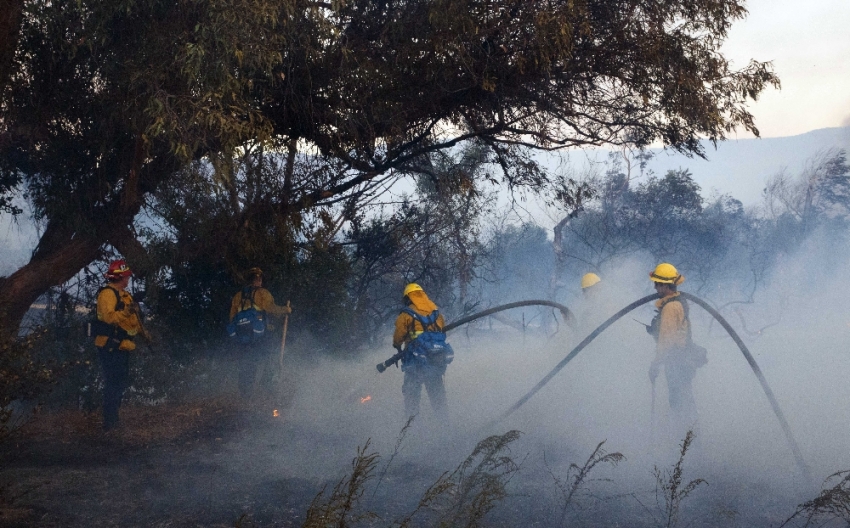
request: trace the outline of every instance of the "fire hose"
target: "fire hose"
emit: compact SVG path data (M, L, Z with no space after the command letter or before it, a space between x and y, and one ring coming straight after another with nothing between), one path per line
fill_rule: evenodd
M773 393L764 375L750 352L737 333L717 311L703 300L691 294L680 292L680 297L691 301L703 308L727 331L739 348L758 380L780 424L798 467L806 479L811 482L811 475L796 441ZM497 418L494 423L505 419L522 406L544 386L580 352L600 334L615 322L635 309L658 298L655 293L632 302L605 321L584 339L539 382L510 408ZM443 330L447 332L464 324L497 312L518 307L539 305L555 307L560 310L566 321L572 320L572 315L567 307L550 301L538 300L529 300L497 306L463 318L448 325ZM403 352L399 352L386 361L377 365L378 371L382 372L388 367L401 359Z
M763 374L749 350L735 331L723 317L712 307L704 301L691 294L681 292L680 297L691 301L700 306L719 322L722 327L727 331L737 345L756 376L780 424L798 467L806 479L811 482L811 475L796 441L774 395ZM503 420L517 410L544 386L585 347L612 324L636 308L658 298L654 293L629 304L604 322L583 340L537 384L496 420L496 422Z
M529 306L548 306L559 309L566 322L574 321L574 317L569 309L565 306L555 302L544 300L529 300L510 303L490 308L463 318L447 325L442 330L446 332L483 317L502 311L514 308ZM401 360L404 354L402 350L399 349L396 354L376 366L378 372L384 372L387 368Z

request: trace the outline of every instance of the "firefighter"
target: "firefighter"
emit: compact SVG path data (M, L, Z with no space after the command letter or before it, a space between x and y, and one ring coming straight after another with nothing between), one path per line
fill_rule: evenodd
M406 286L403 293L403 302L406 307L396 319L392 345L400 352L404 346L401 369L405 374L402 388L406 415L410 417L419 414L422 384L425 386L434 413L442 421L447 421L448 417L446 393L443 380L447 364L451 362L453 355L450 347L445 343L443 329L445 322L436 305L418 284L412 283ZM442 342L437 344L438 352L420 351L433 346L426 343L428 336L437 336L437 340Z
M587 334L595 329L616 311L611 304L610 300L610 296L601 278L596 274L591 272L583 275L580 282L583 300L578 311L578 324L583 333Z
M593 272L582 275L581 282L582 293L585 299L592 299L598 294L599 288L597 285L601 282L601 278Z
M694 430L698 417L692 387L692 382L699 364L693 359L691 333L687 304L684 299L680 299L677 287L684 282L684 278L671 263L660 263L649 276L659 297L655 304L657 309L656 314L647 330L656 339L656 353L649 370L649 376L653 386L662 366L667 383L671 420L676 427Z
M129 383L129 353L137 348L134 339L139 334L145 335L138 307L127 290L132 272L123 259L111 262L105 276L108 283L97 293L97 323L94 329L95 341L104 381L103 396L103 431L110 431L119 425L119 410L124 392Z
M276 350L275 343L270 337L270 331L273 327L265 318L268 314L281 317L292 313L291 307L276 305L273 296L267 289L263 288L263 271L258 267L249 268L247 273L248 279L246 286L232 297L229 319L232 323L236 314L245 309L253 307L263 318L265 329L262 336L247 343L239 345L238 356L239 365L238 370L238 381L240 393L244 399L249 399L253 394L258 369L263 361L267 362L270 355Z

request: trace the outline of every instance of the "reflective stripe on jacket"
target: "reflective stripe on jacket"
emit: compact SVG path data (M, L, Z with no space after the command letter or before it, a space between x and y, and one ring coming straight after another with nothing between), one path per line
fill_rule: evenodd
M408 343L420 335L423 331L422 325L417 321L408 313L401 312L395 322L395 329L393 337L393 346L398 347ZM439 308L427 296L424 291L413 291L408 296L411 302L409 308L421 315L426 317ZM436 324L441 331L445 325L445 321L443 315L439 314Z

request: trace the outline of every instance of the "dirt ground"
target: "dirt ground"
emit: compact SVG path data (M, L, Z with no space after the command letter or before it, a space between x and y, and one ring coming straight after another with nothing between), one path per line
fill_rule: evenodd
M299 526L308 505L317 492L315 484L291 479L256 479L244 478L262 460L233 464L234 450L250 449L250 445L263 444L256 452L273 451L285 429L283 417L274 417L270 406L259 403L250 408L219 399L175 406L121 407L121 428L106 434L102 433L100 416L75 410L39 414L4 445L0 473L0 527L137 526L231 526L235 525Z

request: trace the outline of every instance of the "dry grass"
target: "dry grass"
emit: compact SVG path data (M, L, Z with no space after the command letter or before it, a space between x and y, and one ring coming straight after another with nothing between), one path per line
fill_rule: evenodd
M562 497L559 525L563 525L567 513L585 484L589 482L588 478L593 469L600 464L608 464L614 467L626 457L618 452L608 454L603 448L605 441L601 441L596 447L582 467L571 464L565 479L559 479L550 469L549 471Z
M796 512L783 523L780 528L799 520L804 520L803 526L807 527L816 523L823 525L835 520L842 520L845 526L850 526L850 470L837 472L827 477L824 482L824 488L817 497L798 506ZM831 482L836 482L830 487L826 488Z
M682 503L699 485L708 483L703 479L696 479L685 484L683 479L684 463L685 456L693 441L694 435L692 431L688 431L680 447L679 457L672 470L662 471L656 467L654 473L656 480L656 504L664 514L658 525L668 528L673 528L679 525Z
M519 468L510 455L509 445L521 435L518 431L511 431L503 435L494 435L479 442L474 450L454 471L443 473L425 492L414 510L390 525L405 528L414 525L414 518L430 513L434 517L425 521L428 526L473 528L481 526L483 518L507 495L506 486L512 476ZM302 528L345 528L367 521L381 520L373 511L360 511L359 505L369 481L373 478L380 459L378 453L369 451L369 441L362 447L358 448L356 457L352 461L350 473L339 480L327 496L325 487L314 498L308 509ZM397 450L410 424L409 420L398 437ZM249 526L251 521L243 516L237 522L237 526Z
M461 527L472 528L481 526L484 517L503 499L507 496L507 485L513 475L519 470L519 466L513 459L510 452L510 444L517 440L522 433L513 429L503 435L493 435L479 442L471 454L453 471L444 473L423 495L416 509L401 520L396 523L400 528L410 527L414 517L421 512L429 510L438 515L430 525L442 527Z
M325 487L315 497L309 507L302 528L345 528L366 519L372 519L378 517L372 512L368 511L360 513L355 513L356 508L365 491L366 484L372 479L380 457L377 453L369 451L370 441L367 441L363 447L358 447L356 456L352 461L351 473L340 479L331 491L330 495L325 498Z

